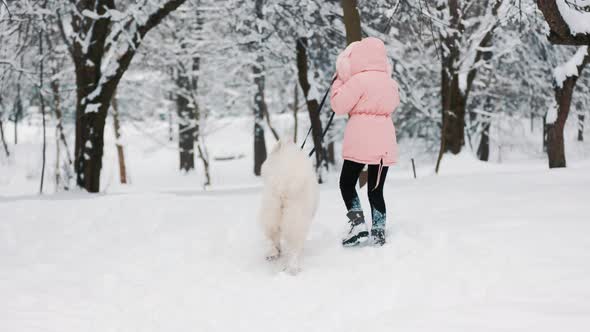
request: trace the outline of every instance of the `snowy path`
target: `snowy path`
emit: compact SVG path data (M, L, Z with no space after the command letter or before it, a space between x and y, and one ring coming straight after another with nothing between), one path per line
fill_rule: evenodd
M322 187L320 210L311 231L302 273L295 278L278 272L279 268L264 261L261 236L254 220L258 201L257 187L204 194L197 191L169 189L150 193L125 193L94 196L61 195L49 197L0 197L0 331L22 332L33 331L127 331L520 331L582 331L590 325L590 168L550 171L429 177L416 181L391 179L387 188L390 232L386 248L342 249L338 240L345 227L339 194L334 188Z

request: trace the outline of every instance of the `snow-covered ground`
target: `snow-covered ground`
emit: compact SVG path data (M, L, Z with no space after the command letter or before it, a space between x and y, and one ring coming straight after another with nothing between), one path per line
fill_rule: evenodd
M336 184L337 173L328 173L328 183L322 186L320 208L309 235L302 273L294 277L281 272L280 263L267 263L263 258L265 248L255 219L260 189L260 181L251 175L249 123L238 121L221 129L208 137L212 156L245 153L246 157L237 161L213 162L213 187L204 192L201 173L178 175L175 144L166 142L164 128L156 128L157 135L126 128L128 163L132 186L118 186L113 146L107 144L102 194L66 193L36 195L38 158L37 129L23 128L23 142L16 149L11 145L14 159L0 162L0 331L87 331L437 331L585 331L590 323L590 161L581 153L571 156L568 169L548 170L544 158L485 164L465 155L445 160L442 176L432 176L432 165L419 158L419 179L410 178L407 150L402 164L393 171L385 187L388 210L388 244L382 248L341 248L340 235L346 230L345 213ZM570 151L588 151L588 143L568 141ZM51 175L48 171L48 191L52 193ZM368 205L363 191L363 204Z

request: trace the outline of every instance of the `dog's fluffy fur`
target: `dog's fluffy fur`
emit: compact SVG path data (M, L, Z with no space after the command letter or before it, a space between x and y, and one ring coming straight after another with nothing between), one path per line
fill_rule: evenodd
M274 260L285 254L285 270L290 273L297 273L300 269L300 262L305 240L307 236L309 227L316 210L319 197L319 190L316 175L310 158L291 141L281 140L275 146L262 166L262 175L264 186L259 215L259 219L265 234L270 243L270 249L267 256L267 260Z

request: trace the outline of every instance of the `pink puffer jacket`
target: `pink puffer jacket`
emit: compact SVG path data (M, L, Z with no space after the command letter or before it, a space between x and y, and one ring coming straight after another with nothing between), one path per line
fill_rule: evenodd
M381 40L370 37L358 42L351 43L338 57L336 65L338 77L332 86L331 97L331 107L338 115L351 114L345 130L343 146L343 159L365 164L381 164L388 166L395 164L398 158L396 136L391 114L400 103L398 84L391 77L391 68L387 60L385 46Z

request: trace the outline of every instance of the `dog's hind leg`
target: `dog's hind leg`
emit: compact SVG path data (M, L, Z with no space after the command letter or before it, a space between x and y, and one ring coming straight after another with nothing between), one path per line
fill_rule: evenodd
M264 230L265 237L266 237L270 244L266 259L270 261L279 258L281 253L280 241L281 235L281 217L282 213L280 200L276 198L270 193L268 194L263 194L263 203L259 215L259 220Z
M280 227L274 227L270 229L267 229L267 231L266 235L270 242L270 247L266 255L266 260L271 261L275 260L279 258L281 254L280 241Z
M285 271L291 274L297 274L301 269L301 259L305 241L306 240L310 219L307 215L300 210L300 207L296 208L295 207L285 211L283 216L284 220L283 227L283 235L285 243L286 260Z

